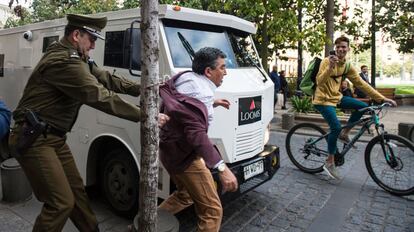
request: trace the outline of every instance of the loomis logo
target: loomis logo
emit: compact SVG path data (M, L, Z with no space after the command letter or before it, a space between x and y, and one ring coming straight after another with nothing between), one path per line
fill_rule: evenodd
M262 120L261 119L261 96L255 96L257 97L240 98L239 101L239 117L238 124L241 125L249 124L255 122Z

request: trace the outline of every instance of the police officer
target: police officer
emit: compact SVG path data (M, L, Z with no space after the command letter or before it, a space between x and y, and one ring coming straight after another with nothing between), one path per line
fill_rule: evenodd
M99 69L94 62L89 61L89 50L94 49L97 38L103 39L99 32L106 26L106 17L97 18L80 15L68 14L64 37L59 41L50 46L33 71L26 86L22 97L13 115L15 122L9 141L11 147L18 147L19 141L24 140L25 133L20 133L27 124L27 111L33 111L37 118L47 124L47 129L25 150L16 157L27 176L38 200L44 203L42 210L35 223L33 231L45 231L50 232L61 231L69 217L79 231L98 231L96 215L92 212L82 181L71 152L66 142L66 133L70 131L76 120L80 107L84 104L118 117L137 122L142 118L141 112L138 107L123 100L115 93L121 93L136 96L140 95L140 86L132 81L113 75L106 71ZM160 114L159 121L168 121L168 116Z

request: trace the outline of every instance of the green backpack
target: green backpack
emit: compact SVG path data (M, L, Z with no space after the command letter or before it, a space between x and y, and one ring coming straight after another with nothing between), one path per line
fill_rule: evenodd
M315 57L309 64L307 69L299 86L303 93L307 95L314 95L315 90L317 85L316 81L316 77L318 73L321 61L322 61L319 57ZM348 62L347 61L346 66L344 72L341 76L343 77L342 80L345 76L348 72L350 67L350 63Z

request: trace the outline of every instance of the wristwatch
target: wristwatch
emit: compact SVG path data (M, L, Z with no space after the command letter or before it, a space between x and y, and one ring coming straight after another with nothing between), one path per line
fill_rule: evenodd
M217 170L220 172L224 172L224 171L226 167L225 163L224 162L220 163L217 167Z

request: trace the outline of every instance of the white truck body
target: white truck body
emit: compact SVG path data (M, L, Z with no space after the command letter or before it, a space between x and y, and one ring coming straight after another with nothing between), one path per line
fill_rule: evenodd
M238 172L239 183L268 173L261 183L271 178L279 165L279 159L275 155L271 160L271 165L261 160L268 155L279 152L265 147L269 124L273 116L273 84L267 75L254 66L251 57L259 61L250 35L256 32L255 26L249 22L234 16L186 8L176 8L170 5L159 5L159 32L160 40L159 49L160 79L163 80L181 71L191 70L191 61L177 33L186 38L195 51L206 46L218 47L229 56L226 60L227 72L222 85L217 89L216 97L228 99L232 105L229 110L219 107L215 108L214 119L209 131L209 135L219 149L228 166L240 165L231 170ZM101 175L102 157L115 147L124 149L134 162L133 166L139 173L140 149L140 129L138 124L109 115L85 105L80 110L78 119L68 137L67 141L73 153L79 170L87 187L107 181ZM63 36L66 19L58 19L20 27L0 30L0 95L11 109L15 109L22 94L26 83L33 69L50 43ZM140 9L131 9L97 14L94 16L107 16L108 22L102 33L106 37L106 41L98 40L91 55L98 66L138 82L141 78L130 75L125 65L125 45L122 41L131 22L140 18ZM159 179L159 197L166 198L170 193L171 189L169 176L161 165ZM124 99L139 105L139 98L122 95ZM117 205L110 201L112 206L122 214L122 202ZM24 39L24 33L32 33L32 39Z

